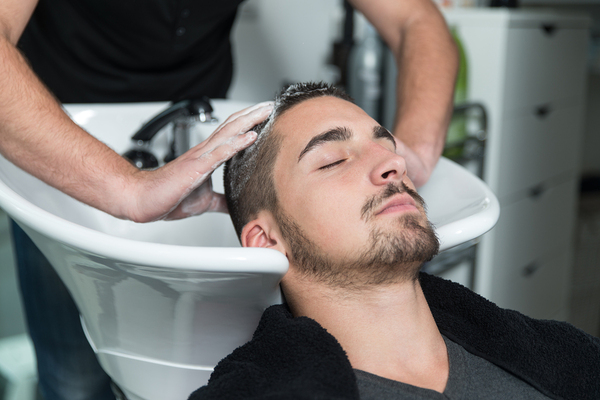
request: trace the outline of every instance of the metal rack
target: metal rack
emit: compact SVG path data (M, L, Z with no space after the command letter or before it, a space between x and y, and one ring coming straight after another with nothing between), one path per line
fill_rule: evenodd
M465 139L459 142L446 145L443 155L468 169L480 178L483 178L484 168L485 145L487 137L488 121L486 109L481 103L472 102L455 105L452 117L463 115L467 118L467 134ZM459 282L470 288L473 288L476 265L477 246L480 239L475 239L443 252L422 267L422 271L436 275L443 275L465 263L469 263L469 276L466 282Z

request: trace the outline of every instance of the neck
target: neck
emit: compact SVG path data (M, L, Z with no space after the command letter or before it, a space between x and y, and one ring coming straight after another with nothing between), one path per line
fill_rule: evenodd
M443 392L448 378L448 359L445 343L436 325L418 281L407 281L391 284L355 289L332 288L322 284L313 282L307 277L297 278L291 277L282 283L288 303L295 317L304 316L314 319L336 338L346 352L353 368L358 369L380 376L413 385Z

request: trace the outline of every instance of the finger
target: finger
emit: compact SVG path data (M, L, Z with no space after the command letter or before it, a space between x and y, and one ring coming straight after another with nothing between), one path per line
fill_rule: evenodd
M210 140L218 136L224 135L227 136L244 133L265 120L270 115L273 110L273 104L267 103L266 105L252 110L246 113L238 115L236 118L227 121L218 128L209 136L207 140Z
M265 120L269 116L272 111L272 106L266 106L239 117L237 119L222 127L222 129L214 132L202 143L197 148L206 151L210 151L221 144L226 142L237 135L242 135L246 133L255 126Z
M211 207L213 200L214 193L212 189L212 184L210 175L208 175L200 180L198 185L194 189L190 189L170 212L167 216L167 219L179 219L203 213Z
M393 138L394 138L396 146L396 152L397 154L402 156L405 154L406 150L406 146L402 140L394 136Z
M264 107L273 106L275 102L271 101L267 101L265 102L259 103L241 110L234 113L229 116L217 129L217 130L228 123L229 123L238 118L241 116L246 115L256 110L260 109Z
M190 151L155 171L165 173L171 177L168 181L181 191L167 191L171 194L173 207L169 212L168 219L182 218L181 214L190 214L202 212L201 199L209 199L213 193L209 185L205 185L209 180L213 171L243 148L247 147L256 140L257 136L255 132L251 131L238 136L208 152L203 152L198 157L193 157ZM192 204L195 211L182 210ZM223 209L220 205L217 209ZM209 207L205 204L204 209Z
M204 191L202 187L198 188L201 193L192 193L185 199L174 209L165 216L164 220L175 220L189 217L207 212L217 212L228 213L227 205L225 196L223 194L212 192L212 190Z
M228 213L226 198L223 194L219 193L213 193L213 198L210 206L208 210L206 211L213 212L217 212Z
M238 152L254 143L257 138L257 134L253 131L250 131L243 134L234 136L225 142L220 144L210 151L204 152L196 159L202 163L201 173L212 172L224 162L230 159Z
M187 187L188 193L196 189L211 176L212 172L241 150L249 146L256 140L257 136L255 132L251 131L241 135L235 136L228 141L209 151L198 151L195 155L191 150L184 154L165 166L175 168L177 176L181 176L184 181L183 185Z

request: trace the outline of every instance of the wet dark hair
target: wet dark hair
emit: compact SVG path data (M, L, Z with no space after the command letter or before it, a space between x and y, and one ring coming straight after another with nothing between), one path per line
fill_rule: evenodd
M343 91L328 84L311 82L288 85L276 96L274 109L266 121L252 128L259 136L254 144L238 153L226 163L224 173L224 184L226 200L230 215L239 238L243 227L254 218L263 210L270 211L273 215L277 215L278 205L277 195L274 184L273 171L274 164L281 145L282 139L281 135L274 133L273 128L276 121L281 115L296 105L310 99L327 96L335 97L348 101L353 102L352 98Z

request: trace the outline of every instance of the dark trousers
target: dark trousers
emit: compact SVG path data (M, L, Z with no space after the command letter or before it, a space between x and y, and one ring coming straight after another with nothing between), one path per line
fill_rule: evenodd
M114 400L115 398L110 388L110 379L100 366L96 357L83 332L78 310L69 292L48 261L27 235L15 222L11 221L12 233L21 292L29 332L36 351L40 390L46 400Z

